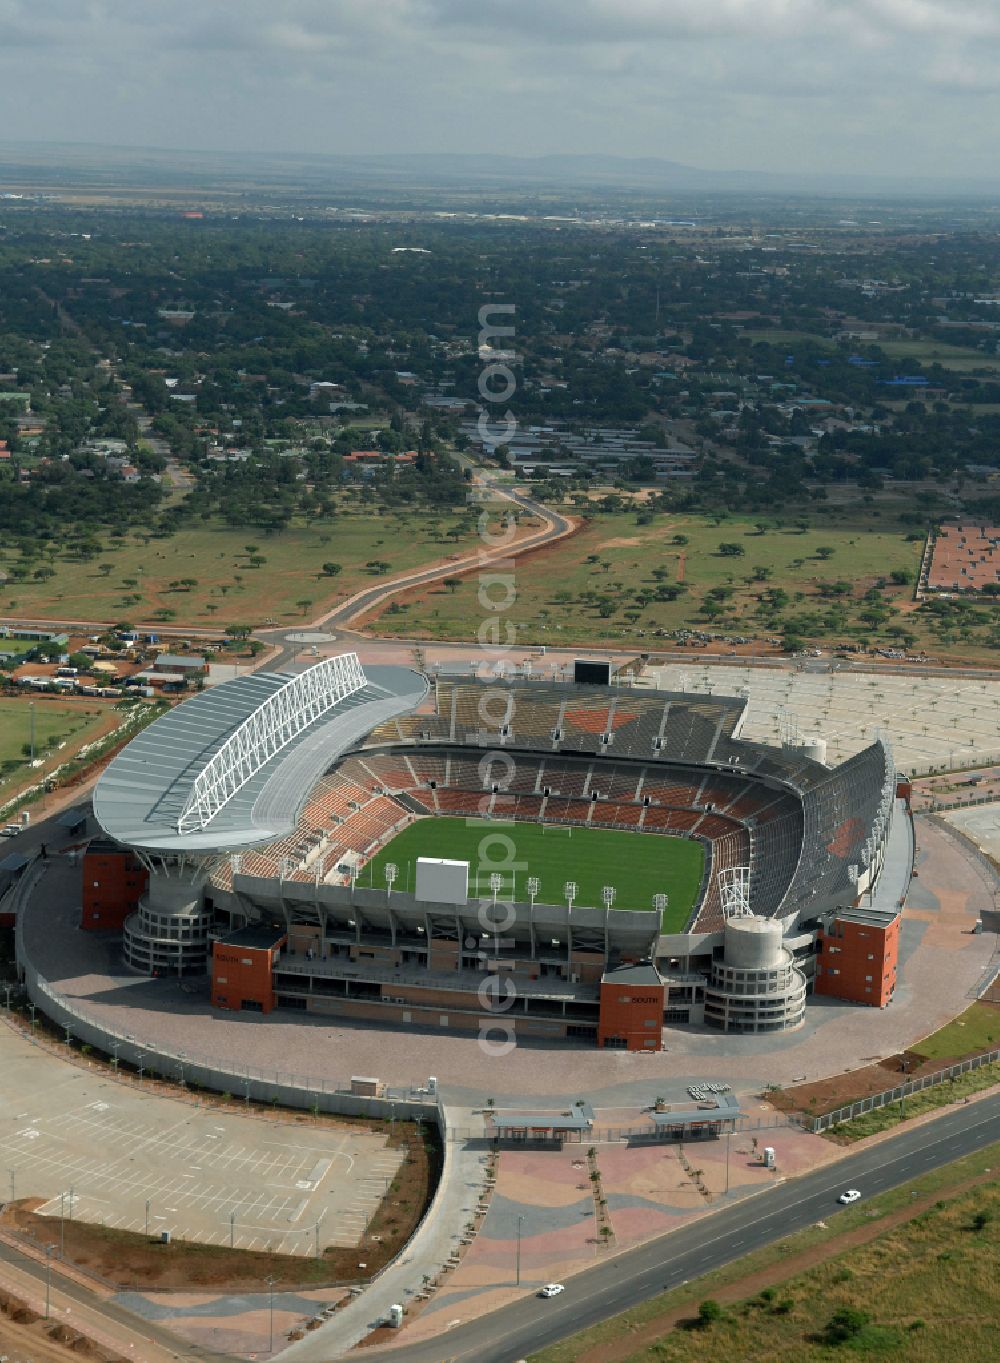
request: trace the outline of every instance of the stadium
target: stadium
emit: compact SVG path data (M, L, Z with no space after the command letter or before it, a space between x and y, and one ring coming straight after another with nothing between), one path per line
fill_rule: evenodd
M812 992L883 1008L895 986L900 903L879 893L878 881L901 792L888 748L881 739L831 769L821 740L775 746L741 739L747 699L595 684L583 668L580 683L426 677L402 667L367 667L347 653L292 676L265 672L213 687L178 706L134 739L110 764L97 786L93 811L106 836L91 843L83 859L83 928L121 930L125 963L145 975L210 973L213 1007L269 1013L274 1007L377 1025L469 1031L494 1039L547 1038L632 1050L659 1051L672 1027L705 1027L730 1032L781 1032L801 1025Z

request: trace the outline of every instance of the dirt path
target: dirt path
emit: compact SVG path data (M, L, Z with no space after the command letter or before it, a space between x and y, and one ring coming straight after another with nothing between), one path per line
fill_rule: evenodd
M677 565L677 583L683 583L686 578L686 552L682 551L678 554Z
M812 1248L796 1254L793 1261L778 1263L740 1278L713 1291L713 1298L724 1305L730 1305L758 1294L763 1289L784 1283L821 1263L869 1242L930 1209L942 1198L941 1191L937 1191L869 1224L834 1237ZM575 1363L621 1363L641 1348L655 1343L683 1320L689 1319L696 1313L697 1301L692 1297L688 1302L663 1314L635 1329L625 1328L619 1339L594 1346L579 1355ZM994 1179L993 1173L984 1173L951 1187L945 1195L951 1200L977 1186Z

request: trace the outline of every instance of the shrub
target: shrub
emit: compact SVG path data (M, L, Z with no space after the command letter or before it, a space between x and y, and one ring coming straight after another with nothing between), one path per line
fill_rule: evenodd
M843 1307L835 1311L828 1322L823 1333L823 1338L826 1343L833 1345L843 1344L857 1337L871 1321L869 1315L860 1309L851 1307Z
M698 1310L698 1320L701 1327L706 1328L723 1317L724 1312L719 1302L714 1299L705 1299L700 1304Z

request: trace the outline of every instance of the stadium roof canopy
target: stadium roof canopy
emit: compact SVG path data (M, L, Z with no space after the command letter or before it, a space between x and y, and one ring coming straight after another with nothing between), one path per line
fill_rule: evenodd
M104 831L118 841L152 853L201 854L249 848L292 832L313 784L332 762L357 744L376 725L418 705L427 693L426 679L404 667L378 666L362 671L353 653L326 660L300 674L262 673L245 676L203 691L170 711L133 739L105 770L94 792L94 814Z

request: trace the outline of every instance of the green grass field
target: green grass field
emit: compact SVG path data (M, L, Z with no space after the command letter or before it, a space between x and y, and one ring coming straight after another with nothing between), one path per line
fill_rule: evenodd
M70 704L39 699L34 702L36 756L40 758L64 745L59 757L67 756L100 730L109 713L106 706L77 701ZM29 699L0 699L0 789L5 789L20 775L29 770L23 749L31 740L31 715Z
M1000 1046L1000 1009L985 1003L976 1002L957 1018L912 1047L913 1051L929 1060L947 1060Z
M37 754L42 755L46 749L63 741L68 742L85 730L95 725L106 712L106 708L98 705L64 705L39 699L34 705L35 715L35 745ZM22 745L30 742L31 718L28 701L19 699L0 700L0 763L22 759Z
M603 886L616 887L615 909L651 910L653 894L666 893L670 901L661 921L665 932L681 931L692 911L701 881L704 859L701 845L695 841L626 831L584 828L563 829L536 824L454 818L426 818L409 825L365 867L357 884L377 888L385 887L384 867L391 861L400 869L394 888L405 891L413 890L416 858L423 856L470 861L470 895L491 898L490 871L500 870L505 877L501 898L528 901L526 879L534 875L540 882L538 902L564 903L563 886L570 879L579 885L575 906L601 906Z

